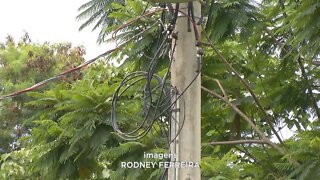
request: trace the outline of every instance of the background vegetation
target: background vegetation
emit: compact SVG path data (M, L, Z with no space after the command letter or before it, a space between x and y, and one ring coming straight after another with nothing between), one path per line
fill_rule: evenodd
M293 0L268 0L258 3L246 0L215 0L204 2L202 9L204 18L202 24L202 45L205 50L202 71L202 156L201 169L202 179L313 179L320 176L319 85L320 67L320 2L316 0L297 1ZM9 99L0 102L0 179L161 179L164 169L128 169L120 168L120 161L144 161L143 152L168 152L162 137L152 130L145 138L135 141L124 141L115 134L111 125L111 116L112 96L124 76L134 71L146 70L150 61L150 57L156 50L160 29L152 25L159 20L161 13L156 13L152 16L141 18L123 29L117 37L119 41L131 40L127 45L90 66L89 68L52 83L39 90ZM73 47L69 44L34 44L26 34L17 44L10 36L0 46L0 94L4 95L25 88L79 64L85 60L81 56L85 53L81 47ZM91 24L100 31L99 43L110 43L112 33L124 24L159 5L137 0L116 1L108 0L92 0L82 6L78 18L85 23L79 28L84 28ZM120 114L122 127L131 125L127 118L133 108L123 109ZM281 129L289 129L293 131L291 139L282 138ZM125 60L120 66L116 67L108 63L110 59ZM156 73L161 74L168 68L164 63L160 63ZM161 57L162 62L168 61L168 53ZM139 38L130 39L138 34Z

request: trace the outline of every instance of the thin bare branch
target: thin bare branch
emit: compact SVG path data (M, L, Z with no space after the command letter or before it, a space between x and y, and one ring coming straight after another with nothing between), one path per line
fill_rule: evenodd
M227 94L221 83L218 79L212 78L211 77L206 75L202 73L202 75L211 80L217 83L217 84L222 92L223 96L226 97L227 97Z
M302 74L302 76L305 82L306 86L308 90L308 93L311 98L313 105L314 108L316 112L318 119L320 118L320 109L317 104L316 97L315 99L313 92L312 94L312 89L311 84L307 75L306 72L305 68L302 61L303 59L301 55L299 53L297 49L296 51L297 51L299 56L298 57L297 61ZM272 32L272 31L266 28L265 29L266 31L272 38L280 48L282 50L288 55L289 55L292 53L293 49L290 51L289 50L285 48L284 44L278 41Z
M226 98L202 86L201 89L205 91L214 97L224 102L244 119L259 136L262 140L262 141L267 142L264 144L267 144L274 148L276 150L282 155L286 155L286 154L285 150L280 147L276 144L274 143L268 138L265 135L254 123L250 118L246 115L235 105ZM297 161L293 159L289 159L289 161L293 163L296 166L300 166L300 165Z
M236 140L232 141L219 141L215 142L205 143L202 145L230 145L245 144L268 144L268 143L262 140Z
M254 123L250 118L246 115L235 105L226 98L202 86L201 88L208 93L214 97L219 99L225 103L241 116L251 127L259 136L262 140L263 141L267 143L265 144L268 144L278 151L280 154L285 155L285 153L283 149L278 146L274 143L269 140L265 135Z
M276 130L275 129L269 115L267 113L261 104L260 101L253 91L249 84L246 82L244 78L242 78L240 73L233 68L233 67L226 59L221 53L213 44L208 35L203 30L203 35L207 38L208 42L207 45L209 45L214 51L218 56L221 61L225 63L228 67L240 80L245 87L249 92L253 98L255 102L259 108L262 112L264 117L266 118L266 122L267 122L271 129L271 130L277 138L280 143L283 144L284 144L280 136Z

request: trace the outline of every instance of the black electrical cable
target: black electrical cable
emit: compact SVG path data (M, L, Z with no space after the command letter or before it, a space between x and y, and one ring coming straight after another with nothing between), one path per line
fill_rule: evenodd
M158 121L155 122L159 124L158 126L160 129L160 135L164 134L165 136L165 138L170 138L169 132L171 121L172 109L168 110L170 111L166 111L161 115L165 117L160 117ZM171 102L172 98L172 89L170 85L170 88L165 91L170 93L166 94L165 93L164 99L163 97L159 107L165 106L164 107L168 106ZM162 84L164 86L169 76L170 72L170 68L172 64L173 58L173 54L175 49L176 43L176 41L173 47L169 58L170 60L168 68L164 76ZM157 130L155 127L154 129L157 131ZM172 41L170 38L170 42ZM163 86L162 89L164 88ZM167 125L167 130L166 128ZM162 124L164 125L161 125Z
M145 117L142 123L136 128L132 131L130 131L126 133L121 131L118 126L115 120L115 108L117 101L119 97L119 91L123 85L127 82L128 77L129 77L135 74L129 74L122 82L115 93L113 99L112 108L113 106L112 115L112 125L117 133L126 139L131 139L131 140L143 137L147 132L149 132L154 122L154 117L152 118L150 126L147 126L147 128L143 128L143 127L149 118L149 116L153 101L152 99L151 92L151 82L154 77L155 68L159 54L163 48L164 44L168 41L167 40L169 33L167 33L165 37L157 48L157 50L149 66L147 73L147 78L146 76L147 81L145 86L144 89L144 93L145 99L149 98L148 102L144 101ZM157 111L160 105L161 96L162 96L164 89L164 85L163 81L161 86L160 93L160 97L159 97L157 102L156 103L154 115L155 116L157 115ZM125 89L120 94L120 96L131 86L134 84L131 84ZM140 133L136 135L131 135L134 133L138 131L140 130L144 130ZM160 34L162 34L161 31ZM159 78L158 81L160 81Z
M155 110L153 118L152 118L150 126L149 126L141 133L137 135L129 135L133 132L137 132L139 129L142 130L141 128L143 125L147 120L149 116L150 110L151 107L149 105L149 108L142 124L140 124L140 126L133 131L130 132L130 134L125 133L120 130L116 122L115 115L115 111L116 103L119 97L118 96L119 91L122 86L119 86L114 95L112 103L113 106L112 111L112 125L117 133L122 137L125 139L130 140L136 140L141 138L145 136L150 130L151 129L155 119L157 119L161 116L173 106L181 97L186 91L194 82L197 78L199 76L200 72L199 71L188 85L176 98L173 102L159 113L157 113L157 109L159 106L160 98L158 99L157 104L155 107L156 110ZM176 137L173 139L172 139L170 143L172 143ZM179 132L180 132L182 128L183 127L179 128ZM126 86L128 87L124 90L126 90L131 86ZM147 72L144 72L144 74L145 76ZM124 92L123 90L121 94L125 93ZM163 92L164 91L159 92L162 94ZM126 80L122 82L124 82L127 80L125 79ZM125 83L120 83L123 84ZM152 102L151 100L150 103Z
M168 174L168 168L165 168L165 169L161 177L161 180L165 180Z
M113 98L113 103L115 103L119 100L119 96L120 97L130 88L137 83L147 78L147 72L142 71L138 71L138 72L131 73L124 78L118 88L115 92ZM161 78L159 76L155 75L153 75L158 82L161 82ZM149 98L147 97L149 96L145 97L143 98L145 99ZM130 83L131 84L127 84L127 82L131 82ZM122 91L121 88L124 87L125 87ZM129 81L134 80L133 82L132 82ZM154 87L157 88L157 87L158 86ZM152 89L151 93L153 91ZM145 94L144 92L143 94ZM112 104L114 105L116 104ZM120 91L121 89L121 92Z
M151 99L147 102L150 104L149 107L143 107L148 110L147 111L144 119L142 123L136 128L132 131L126 133L121 131L118 126L115 119L115 108L117 101L119 98L119 94L118 94L123 85L127 82L128 77L130 77L129 80L132 80L131 76L134 75L134 77L132 78L136 78L135 74L138 74L136 73L132 73L127 76L122 82L115 93L113 98L112 109L112 125L116 132L123 138L133 140L138 139L144 136L148 132L149 132L154 122L154 117L152 118L150 126L143 128L143 126L147 121L148 118L149 120L149 116L151 108L151 104L153 103L151 93L151 82L154 77L157 77L158 82L160 83L162 82L159 77L154 74L155 69L154 68L155 64L156 56L160 51L164 43L161 43L160 47L159 47L153 60L150 64L148 72L143 72L143 76L146 76L146 80L147 80L146 84L144 88L144 94L145 98L143 99L149 98ZM164 90L164 86L162 84L160 92L160 96L155 107L155 112L154 116L156 116L157 111L162 94ZM129 88L134 84L130 84L129 86L120 93L120 96ZM140 130L144 130L140 133L136 135L130 135ZM167 41L165 39L163 42Z
M184 89L180 92L176 89L166 84L166 82L169 76L173 58L173 54L175 49L176 43L172 46L169 41L175 26L179 10L179 3L174 10L174 15L166 30L164 30L165 18L164 10L162 13L159 30L159 36L157 44L157 48L158 48L150 62L149 66L146 72L143 72L139 79L128 84L122 82L118 88L112 100L112 125L119 136L127 140L136 140L144 137L154 128L160 135L164 135L168 139L167 143L168 147L175 141L181 132L185 122L185 103L183 99L183 95L197 79L201 71L201 61L203 53L199 51L198 45L200 47L198 31L195 26L194 14L193 10L192 3L189 3L188 16L188 24L192 21L196 39L198 67L195 76ZM141 98L143 107L144 116L143 120L138 127L136 127L133 131L123 132L118 127L116 119L116 110L117 102L121 95L124 95L126 91L134 86L134 84L138 85L142 81L147 81L143 87L143 97ZM168 53L171 47L171 53L169 66L162 80L156 73L156 67L159 59ZM179 117L179 121L173 114L174 111L179 111L182 110L183 117ZM168 169L165 169L160 179L166 179L168 173ZM171 131L172 126L176 126L176 132ZM118 92L124 88L119 95ZM178 101L180 106L176 106ZM126 87L120 87L126 85ZM173 9L169 7L169 9ZM166 34L162 33L166 32Z
M119 136L128 140L136 140L145 136L152 128L155 122L157 123L160 130L160 134L166 135L170 140L168 141L169 145L177 138L183 126L184 122L185 121L179 122L178 132L175 134L166 133L170 127L172 122L177 120L172 116L172 112L177 109L172 108L181 98L184 93L194 82L198 77L200 73L200 69L192 80L182 92L174 92L179 94L172 101L172 95L167 92L172 92L172 87L167 85L166 82L168 78L173 57L173 52L171 55L170 64L165 75L162 79L155 74L158 61L160 57L166 54L171 46L168 42L176 22L179 10L174 8L174 17L170 21L169 25L166 30L166 35L163 34L163 30L159 29L159 35L157 49L152 59L146 72L141 72L137 74L131 73L121 82L112 99L112 126ZM123 132L119 127L116 118L116 107L118 104L121 96L125 94L131 88L135 87L135 84L140 85L141 81L146 82L143 86L142 100L143 110L143 120L134 130ZM193 11L189 10L189 15L189 21L193 21L194 26L194 17L190 17L193 16ZM160 27L163 27L165 15L163 11L162 15ZM197 30L195 30L196 38L197 40ZM178 3L175 7L179 7Z

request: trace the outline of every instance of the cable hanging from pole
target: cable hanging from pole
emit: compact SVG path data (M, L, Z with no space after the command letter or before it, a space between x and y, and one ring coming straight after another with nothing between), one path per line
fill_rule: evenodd
M142 138L148 134L153 128L157 130L154 126L156 123L161 135L165 133L167 140L169 146L179 134L183 126L184 122L179 123L179 128L176 134L172 134L166 133L170 128L171 121L176 121L172 115L175 110L175 105L179 99L182 101L181 106L185 105L181 97L199 76L201 67L201 56L203 55L203 51L201 51L199 40L199 35L194 18L193 11L189 10L189 15L177 9L178 3L176 9L170 4L166 5L162 5L161 11L162 9L161 19L159 23L159 34L157 50L152 58L148 68L146 71L133 72L127 75L120 84L113 96L112 101L112 111L111 115L112 125L116 133L122 138L126 140L137 140ZM179 92L167 83L170 75L170 69L173 58L173 54L176 46L171 44L173 38L177 38L173 32L177 18L179 12L184 15L193 26L196 42L198 62L197 73L195 76L185 89ZM171 47L170 61L166 73L163 78L156 74L156 66L162 54L163 49L166 49ZM165 11L169 11L171 16L167 27L164 26L165 22ZM128 23L118 28L113 35L130 24L138 20L140 18L135 18ZM117 115L122 113L128 113L124 116L127 117L126 121L121 121L119 115ZM153 11L140 16L143 17L153 14ZM129 109L135 106L133 105L140 107L136 109ZM123 123L124 122L129 122L129 124ZM192 9L192 5L188 7ZM171 97L176 96L174 99Z
M171 4L167 4L150 12L147 12L138 17L133 19L116 29L112 35L112 39L117 40L116 34L123 29L135 22L144 17L151 16L156 13L161 11L162 13L159 23L159 38L157 49L151 61L147 70L128 74L122 81L113 96L112 101L112 126L119 136L128 140L136 140L145 136L152 129L154 124L157 123L160 130L161 134L168 138L168 144L172 144L172 136L170 139L168 131L169 125L174 118L172 118L172 113L175 105L178 100L182 100L181 97L184 93L193 83L199 75L200 71L198 71L194 78L182 92L178 92L167 83L170 75L170 69L173 57L175 46L171 44L172 38L178 38L171 32L173 32L177 18L179 13L183 14L193 26L197 47L199 44L199 34L192 14L186 14L178 9L179 5L178 3L174 9ZM106 56L118 50L124 46L129 42L139 37L150 29L155 23L137 34L131 38L112 49L107 51L88 61L76 67L63 72L55 76L37 83L30 87L0 97L0 101L6 99L12 98L25 93L36 90L50 82L64 77L69 74L80 70L101 58ZM137 97L134 96L139 96L141 105L140 118L143 117L141 123L136 120L137 126L133 130L127 131L121 130L119 123L116 118L117 108L123 99L132 100ZM171 49L169 65L163 78L156 74L156 68L159 58L165 55L171 47ZM169 24L165 28L166 12L170 13L168 18ZM176 99L172 100L173 94L177 94ZM177 132L179 133L182 127L182 125ZM177 133L173 137L178 137Z

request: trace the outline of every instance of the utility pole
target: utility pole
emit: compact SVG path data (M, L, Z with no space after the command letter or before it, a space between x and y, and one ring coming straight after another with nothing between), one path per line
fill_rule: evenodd
M178 94L175 96L177 97L187 88L190 83L192 83L190 87L183 94L178 101L176 106L177 110L173 114L173 119L171 125L171 137L173 141L170 147L170 153L176 157L171 159L171 161L191 163L200 163L201 151L201 124L200 120L201 94L201 75L196 76L199 72L199 63L197 59L197 53L195 33L191 22L188 27L188 22L191 19L179 12L174 32L177 36L177 39L173 39L173 44L177 43L174 52L174 58L172 64L171 76L172 86L177 89ZM181 167L179 168L169 168L168 180L200 180L200 167L193 168L191 167ZM201 7L198 1L193 2L194 14L195 19L199 18L201 14ZM186 14L188 14L188 3L180 3L179 8L182 11ZM183 126L180 132L179 129L182 125L183 122ZM175 138L178 133L180 134ZM187 31L191 29L191 32Z

